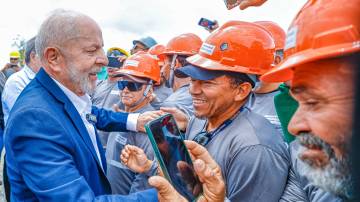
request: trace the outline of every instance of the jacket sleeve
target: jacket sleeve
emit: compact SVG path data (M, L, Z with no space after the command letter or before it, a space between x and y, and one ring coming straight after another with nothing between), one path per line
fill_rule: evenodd
M30 198L36 197L38 201L137 201L157 201L157 195L156 190L152 189L127 196L113 195L106 195L96 196L84 177L80 174L75 164L73 153L75 144L72 140L71 134L69 135L60 120L56 119L52 114L42 109L34 109L21 112L13 119L9 123L6 139L7 160L10 182L15 183L12 187L12 194L16 194L20 201L24 201L29 198L29 192L21 194L17 193L24 189L18 188L24 186L32 192ZM25 184L16 183L16 177L20 172ZM47 127L39 127L44 125L45 122ZM17 174L13 170L18 170ZM26 117L25 121L22 117Z
M98 108L94 106L92 108L92 114L96 116L96 128L106 132L123 132L128 131L126 127L127 123L128 113L119 112L115 112L108 110Z

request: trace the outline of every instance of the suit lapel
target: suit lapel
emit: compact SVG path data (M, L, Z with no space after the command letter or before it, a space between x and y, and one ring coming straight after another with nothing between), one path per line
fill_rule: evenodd
M85 144L98 164L98 169L102 171L104 175L105 174L103 170L101 168L101 163L98 158L96 152L89 135L87 130L78 112L75 107L69 99L60 88L49 76L43 69L42 70L41 68L36 77L37 80L42 84L44 88L58 100L63 103L64 103L64 108L73 123L82 139L85 143Z

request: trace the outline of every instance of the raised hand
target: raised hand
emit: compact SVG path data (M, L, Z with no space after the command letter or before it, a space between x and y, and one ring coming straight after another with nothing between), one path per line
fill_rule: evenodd
M143 150L141 148L131 145L126 145L122 151L121 152L120 158L123 164L127 166L128 168L134 172L141 173L143 173L149 171L151 167L152 163L152 161L147 159L147 157Z

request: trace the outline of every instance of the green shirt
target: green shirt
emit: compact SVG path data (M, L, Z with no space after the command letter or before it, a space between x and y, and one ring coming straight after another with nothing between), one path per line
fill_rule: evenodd
M280 93L274 97L274 100L276 111L282 127L284 136L284 139L289 143L295 139L295 138L296 137L289 133L288 129L288 125L293 115L297 109L298 107L298 102L293 98L292 97L289 92L289 87L282 83L279 87Z

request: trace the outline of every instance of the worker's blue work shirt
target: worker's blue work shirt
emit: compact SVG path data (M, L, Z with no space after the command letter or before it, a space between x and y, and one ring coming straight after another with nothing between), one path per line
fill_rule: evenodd
M107 163L107 176L109 180L112 190L112 194L127 194L136 192L151 188L147 180L142 178L136 173L132 171L126 166L121 163L120 156L122 149L124 149L125 145L134 145L144 150L145 154L146 154L148 159L154 159L154 153L149 139L146 133L128 131L126 132L111 132L108 139L106 155ZM152 111L155 109L149 104L135 112L138 113L142 113L148 111Z
M254 112L264 117L273 124L278 131L282 134L284 134L283 133L280 121L277 114L274 102L274 99L275 95L279 94L279 90L275 90L275 91L268 93L256 93L252 92L249 96L246 106Z
M253 112L245 107L234 120L225 128L218 133L206 146L207 149L211 155L220 166L225 180L227 198L232 201L251 202L255 201L278 202L284 190L290 166L290 159L286 144L279 133L272 124L263 117ZM193 140L195 136L205 129L206 120L196 118L192 118L187 128L186 135L186 139Z
M186 113L188 117L191 117L194 113L194 111L192 103L192 97L190 93L189 92L189 84L183 86L178 89L173 93L166 99L165 99L161 105L161 107L175 107Z

